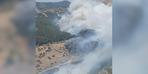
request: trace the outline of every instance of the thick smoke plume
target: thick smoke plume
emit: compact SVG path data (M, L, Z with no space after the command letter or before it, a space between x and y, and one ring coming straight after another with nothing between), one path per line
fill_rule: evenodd
M98 71L106 64L111 64L111 59L112 33L112 7L104 4L101 1L97 0L72 0L71 3L71 4L68 9L69 11L70 12L66 14L62 16L62 17L59 21L58 26L59 26L61 31L64 31L77 36L67 41L67 46L72 46L68 48L69 50L70 51L77 55L77 53L81 54L85 54L82 58L82 55L79 59L81 58L82 61L80 63L76 64L72 64L70 63L66 65L61 66L58 72L54 73L55 74L89 74L96 73L94 74L98 73L93 71ZM87 51L87 55L86 53ZM92 43L93 42L95 43Z

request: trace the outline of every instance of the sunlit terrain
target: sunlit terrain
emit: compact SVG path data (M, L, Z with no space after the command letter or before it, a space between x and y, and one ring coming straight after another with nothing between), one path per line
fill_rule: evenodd
M36 53L36 59L37 65L36 63L37 72L40 74L112 74L111 56L112 36L112 13L111 0L96 1L82 0L77 0L73 1L62 1L56 2L58 1L52 2L37 2L37 6L36 11L38 13L36 22L37 26L36 38L37 42ZM83 1L80 3L78 2Z

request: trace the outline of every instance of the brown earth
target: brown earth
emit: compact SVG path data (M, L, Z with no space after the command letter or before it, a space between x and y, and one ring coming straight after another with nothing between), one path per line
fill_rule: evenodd
M41 71L47 69L47 68L51 68L67 61L70 57L70 56L67 49L65 48L64 43L60 42L58 43L47 44L40 46L36 47L36 65L37 71Z

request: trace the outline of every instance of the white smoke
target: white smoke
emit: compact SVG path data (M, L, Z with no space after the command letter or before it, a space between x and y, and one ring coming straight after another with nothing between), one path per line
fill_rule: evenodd
M101 69L101 64L106 63L111 59L111 55L112 37L112 7L105 5L98 0L72 0L69 9L68 9L70 13L68 14L63 15L61 19L59 21L58 26L60 27L61 31L64 31L70 33L74 35L76 35L83 30L90 29L95 31L96 33L96 39L98 38L102 40L104 44L104 47L102 48L95 48L98 50L93 51L84 57L82 62L76 65L70 64L65 65L60 67L59 71L53 74L90 74L91 70L95 67L99 68L100 67Z
M59 24L61 31L65 31L70 33L72 34L76 34L80 32L82 30L87 29L91 29L95 30L98 34L98 35L103 37L104 38L108 37L109 39L107 40L113 40L111 39L112 33L112 27L111 29L112 25L112 7L107 6L102 3L98 2L100 1L88 0L73 0L69 8L69 12L71 13L63 16L62 17L59 23Z
M100 64L107 63L107 61L109 61L111 57L111 49L110 52L107 48L107 50L96 51L91 53L84 57L84 61L79 64L75 65L73 64L69 64L65 66L62 66L59 71L54 74L92 74L89 72L92 72L90 71L96 67L99 69L99 67L100 69L102 65Z

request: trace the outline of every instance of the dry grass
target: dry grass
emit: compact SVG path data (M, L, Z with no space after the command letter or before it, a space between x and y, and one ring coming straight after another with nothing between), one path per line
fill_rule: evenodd
M36 67L38 71L41 71L47 68L50 68L58 65L62 63L63 63L68 60L70 56L69 55L68 50L65 48L64 43L55 43L51 44L48 44L40 46L36 48L36 60L37 62Z

